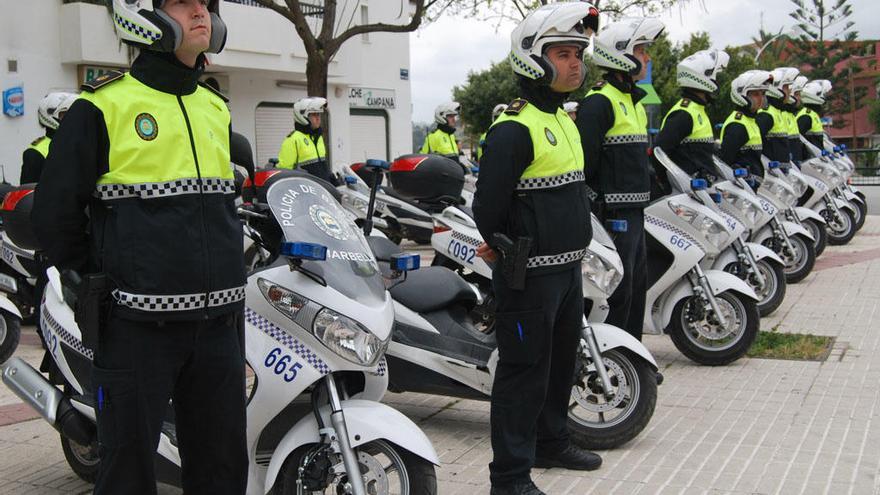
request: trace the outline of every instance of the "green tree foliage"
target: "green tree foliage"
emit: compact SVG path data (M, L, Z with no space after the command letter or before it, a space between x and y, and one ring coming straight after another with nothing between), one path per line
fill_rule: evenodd
M443 15L455 15L499 21L510 20L520 21L531 11L543 5L549 4L551 0L429 0L426 4L429 20L434 20ZM688 0L592 0L591 3L601 11L603 15L618 18L624 15L656 15L677 5L692 3ZM698 0L701 5L703 0Z
M470 72L467 81L464 85L453 87L453 99L461 104L461 119L465 126L465 133L472 137L478 136L487 129L491 123L491 112L495 105L502 103L508 103L518 95L518 87L516 77L513 73L507 59L494 64L487 70L479 72Z
M795 7L789 16L796 21L796 26L801 33L793 42L792 53L792 61L801 67L805 75L811 79L829 79L835 87L826 106L830 113L838 116L833 125L841 128L846 122L843 116L848 115L853 106L861 107L866 94L865 88L857 88L850 92L849 78L861 72L862 68L853 62L842 65L841 63L858 54L853 51L858 33L852 29L854 22L850 19L853 12L848 0L791 0Z

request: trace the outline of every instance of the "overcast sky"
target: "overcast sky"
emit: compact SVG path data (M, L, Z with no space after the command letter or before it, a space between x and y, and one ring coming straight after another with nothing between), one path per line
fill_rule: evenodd
M413 97L413 120L419 122L433 121L433 110L438 103L450 100L452 87L465 83L468 72L485 70L493 62L506 58L509 48L509 36L514 24L502 25L496 29L494 23L454 18L444 18L411 34L411 66L410 75ZM746 44L758 33L763 21L764 31L773 32L790 29L794 21L788 15L794 8L790 0L704 0L691 2L683 9L674 9L661 17L666 24L668 33L674 41L687 40L692 32L705 31L709 33L714 45L720 47ZM880 39L880 0L851 0L855 25L861 39Z

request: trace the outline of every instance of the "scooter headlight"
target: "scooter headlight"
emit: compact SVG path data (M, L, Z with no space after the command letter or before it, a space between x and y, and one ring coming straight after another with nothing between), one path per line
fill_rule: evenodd
M731 200L735 208L742 212L750 224L753 225L757 222L761 211L751 202L740 196L733 196Z
M771 193L775 195L783 204L788 205L792 205L796 200L795 196L784 184L780 182L775 184L771 187Z
M308 328L311 322L308 313L314 314L314 308L310 311L302 311L309 305L310 300L300 295L281 286L274 284L266 279L258 278L257 285L268 302L277 310L304 328Z
M364 366L373 366L385 352L388 342L380 339L359 323L339 313L328 308L324 308L319 311L314 320L312 331L315 336L327 347L343 358L356 364Z
M722 245L726 244L730 237L730 234L724 226L713 219L708 217L703 217L699 225L699 229L704 233L707 239L716 249L721 250Z
M610 297L622 280L623 274L616 269L611 263L609 263L600 256L588 250L582 261L582 274L601 292Z
M789 174L790 184L794 190L797 198L799 198L805 194L808 188L807 184L800 175L796 174Z

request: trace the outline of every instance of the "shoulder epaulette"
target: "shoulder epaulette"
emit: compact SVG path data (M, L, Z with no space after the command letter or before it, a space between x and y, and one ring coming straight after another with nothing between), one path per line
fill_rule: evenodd
M199 86L207 89L220 98L228 104L229 98L222 93L217 89L206 83L202 81L199 81Z
M44 139L47 137L45 136L40 136L31 142L31 146L35 146Z
M126 73L122 71L112 70L100 76L92 81L81 84L81 90L90 92L94 92L107 85L122 78Z
M734 117L735 120L741 120L743 116L743 113L741 112L736 112L735 116Z
M608 82L604 80L600 80L593 85L591 89L598 90L605 86L607 83Z
M692 101L687 98L683 98L681 102L681 107L685 108L689 106L691 102Z
M518 98L513 100L508 106L504 113L510 115L517 115L529 104L526 100Z

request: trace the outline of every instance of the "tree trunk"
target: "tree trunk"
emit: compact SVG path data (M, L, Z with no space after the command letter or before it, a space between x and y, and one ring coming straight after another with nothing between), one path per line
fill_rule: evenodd
M329 62L317 53L309 53L308 55L306 71L308 96L327 97L327 83Z

